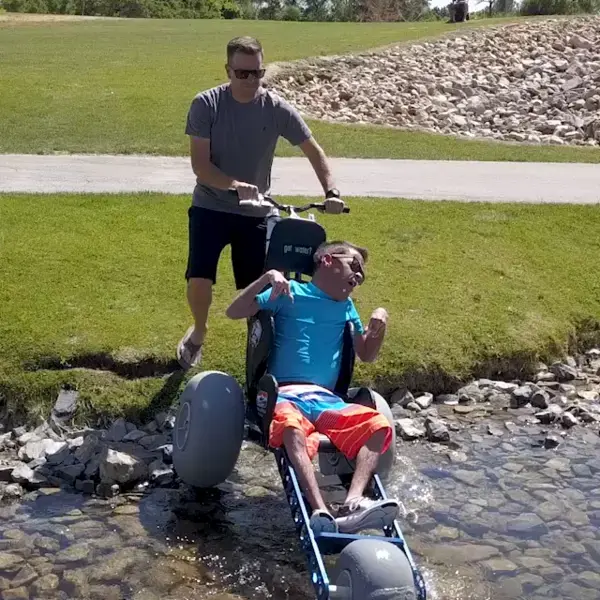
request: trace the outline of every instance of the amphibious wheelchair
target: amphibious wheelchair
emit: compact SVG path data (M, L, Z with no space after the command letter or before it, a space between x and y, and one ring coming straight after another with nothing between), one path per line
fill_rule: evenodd
M263 310L247 321L245 390L228 374L216 371L204 371L191 378L182 393L174 430L173 461L175 469L184 482L200 488L212 487L226 480L234 469L245 436L273 453L301 546L306 557L316 600L426 600L425 582L410 552L397 521L383 528L378 535L368 535L323 533L315 535L309 526L311 509L300 487L294 470L284 448L270 448L268 443L269 409L276 401L278 383L268 371L269 357L273 346L275 323L269 311ZM325 231L311 213L308 218L299 218L298 213L312 209L323 209L323 204L313 203L300 207L279 204L271 199L265 199L277 209L268 226L265 270L276 269L301 282L314 271L313 253L326 238ZM391 412L385 399L369 388L351 388L355 358L351 323L346 323L340 372L334 392L346 401L368 405L382 412L394 427ZM336 485L348 489L353 473L353 463L340 454L328 438L321 435L318 457L321 484L324 488ZM374 499L387 498L382 481L388 477L395 460L395 431L393 443L380 460L377 473L372 479L369 491ZM324 556L339 554L333 573L327 573ZM286 212L290 218L281 218L279 211Z

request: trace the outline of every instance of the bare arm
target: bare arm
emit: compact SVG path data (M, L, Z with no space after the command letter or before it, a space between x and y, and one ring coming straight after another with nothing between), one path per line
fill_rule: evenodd
M325 193L336 187L331 169L327 158L324 152L317 142L313 137L311 137L304 142L300 144L300 148L310 162Z
M272 286L271 294L269 300L273 300L282 294L288 296L292 302L293 298L291 294L289 281L277 270L270 270L265 273L259 278L239 293L227 309L225 314L232 319L240 319L252 317L258 312L260 308L255 298L268 285Z
M253 199L258 198L258 188L254 185L239 181L225 174L210 161L210 139L193 136L190 136L190 151L192 168L194 173L202 183L221 190L237 190L240 200Z
M366 329L364 333L355 335L354 340L356 353L360 360L364 362L374 362L378 355L384 340L387 326L387 311L382 308L378 308L373 313Z
M218 189L225 190L231 189L235 182L234 178L230 177L224 173L213 164L210 159L210 139L190 136L190 151L192 168L194 173L202 183L206 184Z

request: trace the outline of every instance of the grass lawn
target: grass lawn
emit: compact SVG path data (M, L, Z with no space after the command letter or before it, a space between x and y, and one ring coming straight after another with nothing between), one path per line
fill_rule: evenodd
M145 410L155 411L172 400L185 381L173 364L174 347L190 322L184 291L187 196L145 195L0 195L0 397L11 413L46 414L61 384L74 385L81 390L82 417L124 414L134 420ZM418 387L426 374L437 387L474 372L494 376L496 366L527 367L539 356L560 351L575 333L592 335L600 314L599 238L600 212L593 206L515 206L369 199L352 199L352 214L337 217L319 216L333 238L348 237L372 251L365 285L356 293L357 305L365 320L377 305L390 309L390 332L379 361L371 365L359 365L355 375L358 382L376 382L382 389L405 382ZM227 251L220 268L203 368L225 369L241 379L244 358L245 324L224 319L223 312L234 293Z
M2 61L0 72L0 112L3 126L0 138L0 152L35 153L66 152L107 153L188 154L188 140L184 134L185 120L190 103L195 93L224 81L225 45L236 34L256 35L264 45L267 61L280 61L366 49L392 43L437 36L456 30L457 26L440 22L422 23L297 23L288 22L173 20L109 20L76 21L0 21L0 54ZM310 121L325 150L332 156L411 158L567 161L600 162L600 153L595 149L520 147L496 143L451 139L433 135L398 131L382 127L353 127ZM474 21L463 26L468 29L506 21L500 19ZM278 155L289 155L295 151L284 141L278 148Z

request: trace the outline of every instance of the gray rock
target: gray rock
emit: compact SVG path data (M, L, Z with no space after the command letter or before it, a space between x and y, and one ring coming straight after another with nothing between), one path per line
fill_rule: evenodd
M533 394L533 390L528 386L520 386L512 391L511 398L511 408L519 408L524 406L528 404Z
M38 487L47 482L47 478L40 474L34 471L25 464L21 464L14 468L11 475L14 482L21 484L27 487Z
M414 402L419 405L422 409L426 409L430 407L433 402L433 395L429 393L425 393L415 398Z
M523 513L508 521L507 526L508 533L517 536L525 536L530 538L534 536L544 535L548 531L546 526L539 516L534 513Z
M428 417L425 422L426 433L429 441L441 443L442 442L448 442L450 438L449 432L446 426L443 421L430 417Z
M414 400L414 397L410 391L405 388L398 388L392 395L390 401L390 406L398 405L405 408L408 404Z
M570 381L576 379L578 374L577 369L567 364L560 362L555 362L550 366L550 370L557 378L561 382L566 381Z
M122 418L117 418L113 423L103 438L108 441L118 442L122 441L127 434L127 430L126 421Z
M120 494L120 489L118 484L101 483L96 486L96 494L103 498L112 498Z
M66 444L56 452L51 452L46 454L46 459L48 464L55 466L61 464L71 455L71 451L68 444Z
M505 558L494 558L489 560L482 563L483 568L487 571L494 575L510 575L514 574L518 571L518 567L512 562Z
M469 403L479 403L484 401L484 396L482 392L479 387L475 384L470 384L461 388L457 391L457 395L460 403L468 404Z
M80 478L75 481L75 488L84 494L89 495L93 495L95 491L95 482L90 479L81 480Z
M98 437L94 434L89 434L85 439L82 445L77 448L74 453L75 458L80 462L85 464L98 452L100 451L101 445Z
M139 480L147 477L148 473L148 469L146 463L128 454L109 449L105 449L100 459L100 465L99 469L101 482L111 484L115 483L128 484L132 484Z
M166 464L171 464L172 462L173 446L172 444L166 444L162 446L158 449L162 452L162 456L163 460Z
M20 484L16 483L12 483L7 485L4 489L3 496L5 498L14 499L22 497L24 492Z
M487 425L487 430L488 434L499 437L503 435L504 435L504 430L498 425L494 423L491 423Z
M46 598L50 597L50 593L57 589L59 585L59 579L57 575L53 573L47 573L35 581L32 585L32 590L36 596L42 598Z
M425 429L420 427L411 419L400 419L395 422L396 433L404 440L407 441L411 441L425 436Z
M27 462L40 458L44 458L49 454L54 454L58 452L67 445L66 442L58 442L51 439L43 439L43 440L27 442L19 451L18 455L20 460L23 460Z
M546 409L549 404L550 396L547 391L543 390L538 390L534 392L529 400L532 406L538 408L542 409Z
M577 418L569 412L564 412L561 417L561 422L564 428L570 428L575 426L579 423L578 422Z
M13 429L13 437L17 439L24 435L27 431L27 430L26 426L20 426Z
M149 477L151 482L160 486L170 484L174 478L174 472L172 466L168 466L160 460L156 460L149 465Z
M519 387L517 384L510 382L498 381L494 381L492 384L495 390L499 392L509 393L510 394Z
M558 447L563 440L556 434L552 433L548 433L544 439L543 444L546 449L552 449Z
M61 390L53 408L53 416L60 421L65 421L72 417L75 414L79 397L79 392L72 390Z
M563 412L562 408L556 404L550 404L546 410L535 413L535 417L542 423L546 424L550 424L558 420L561 416Z
M169 442L169 440L166 435L160 434L146 436L143 438L139 439L138 443L144 448L151 451L155 450Z
M413 412L418 413L419 413L423 410L421 408L416 402L412 401L406 405L406 409Z
M145 437L148 437L146 432L136 429L129 432L124 436L122 441L127 442L136 442L141 439Z
M83 473L85 469L85 465L79 463L74 465L66 466L60 466L55 469L54 472L57 476L71 484L74 484L75 480Z
M435 398L436 403L442 404L450 406L454 406L459 404L459 400L458 395L454 394L441 394Z
M25 586L33 581L38 577L38 573L28 564L25 564L17 573L13 579L10 586L17 587Z

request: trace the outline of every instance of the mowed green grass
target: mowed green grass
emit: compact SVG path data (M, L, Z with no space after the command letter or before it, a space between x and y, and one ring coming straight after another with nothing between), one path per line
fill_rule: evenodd
M425 23L307 23L209 20L102 20L37 22L25 20L0 22L0 113L2 117L0 153L41 153L64 152L103 153L188 154L188 141L184 133L187 112L194 94L224 81L225 46L230 38L243 34L255 35L263 42L267 62L292 60L305 57L358 51L393 43L433 37L457 30L457 26L439 22ZM520 147L505 144L469 141L379 127L351 126L309 121L322 146L332 156L366 157L598 162L600 153L594 149ZM278 155L295 155L295 150L285 141L278 146ZM463 29L505 22L499 19L465 24Z
M74 386L81 391L81 418L122 415L135 419L145 412L157 410L175 399L185 381L171 364L177 342L191 322L185 298L184 272L187 253L187 196L141 195L0 195L0 393L11 414L46 414L61 385ZM600 313L600 276L596 267L600 259L600 212L593 206L528 206L406 201L389 199L352 199L350 215L317 217L327 227L330 238L347 238L370 249L366 283L356 294L357 306L365 322L374 308L384 305L390 312L389 334L379 360L371 365L357 364L356 382L377 384L382 389L428 376L430 387L480 371L495 376L494 365L529 368L538 357L554 356L577 334L595 335ZM242 379L246 332L244 322L226 320L224 310L235 294L227 250L221 262L202 369L222 369ZM130 377L118 375L117 370L131 368ZM143 374L134 370L145 363L148 370Z

